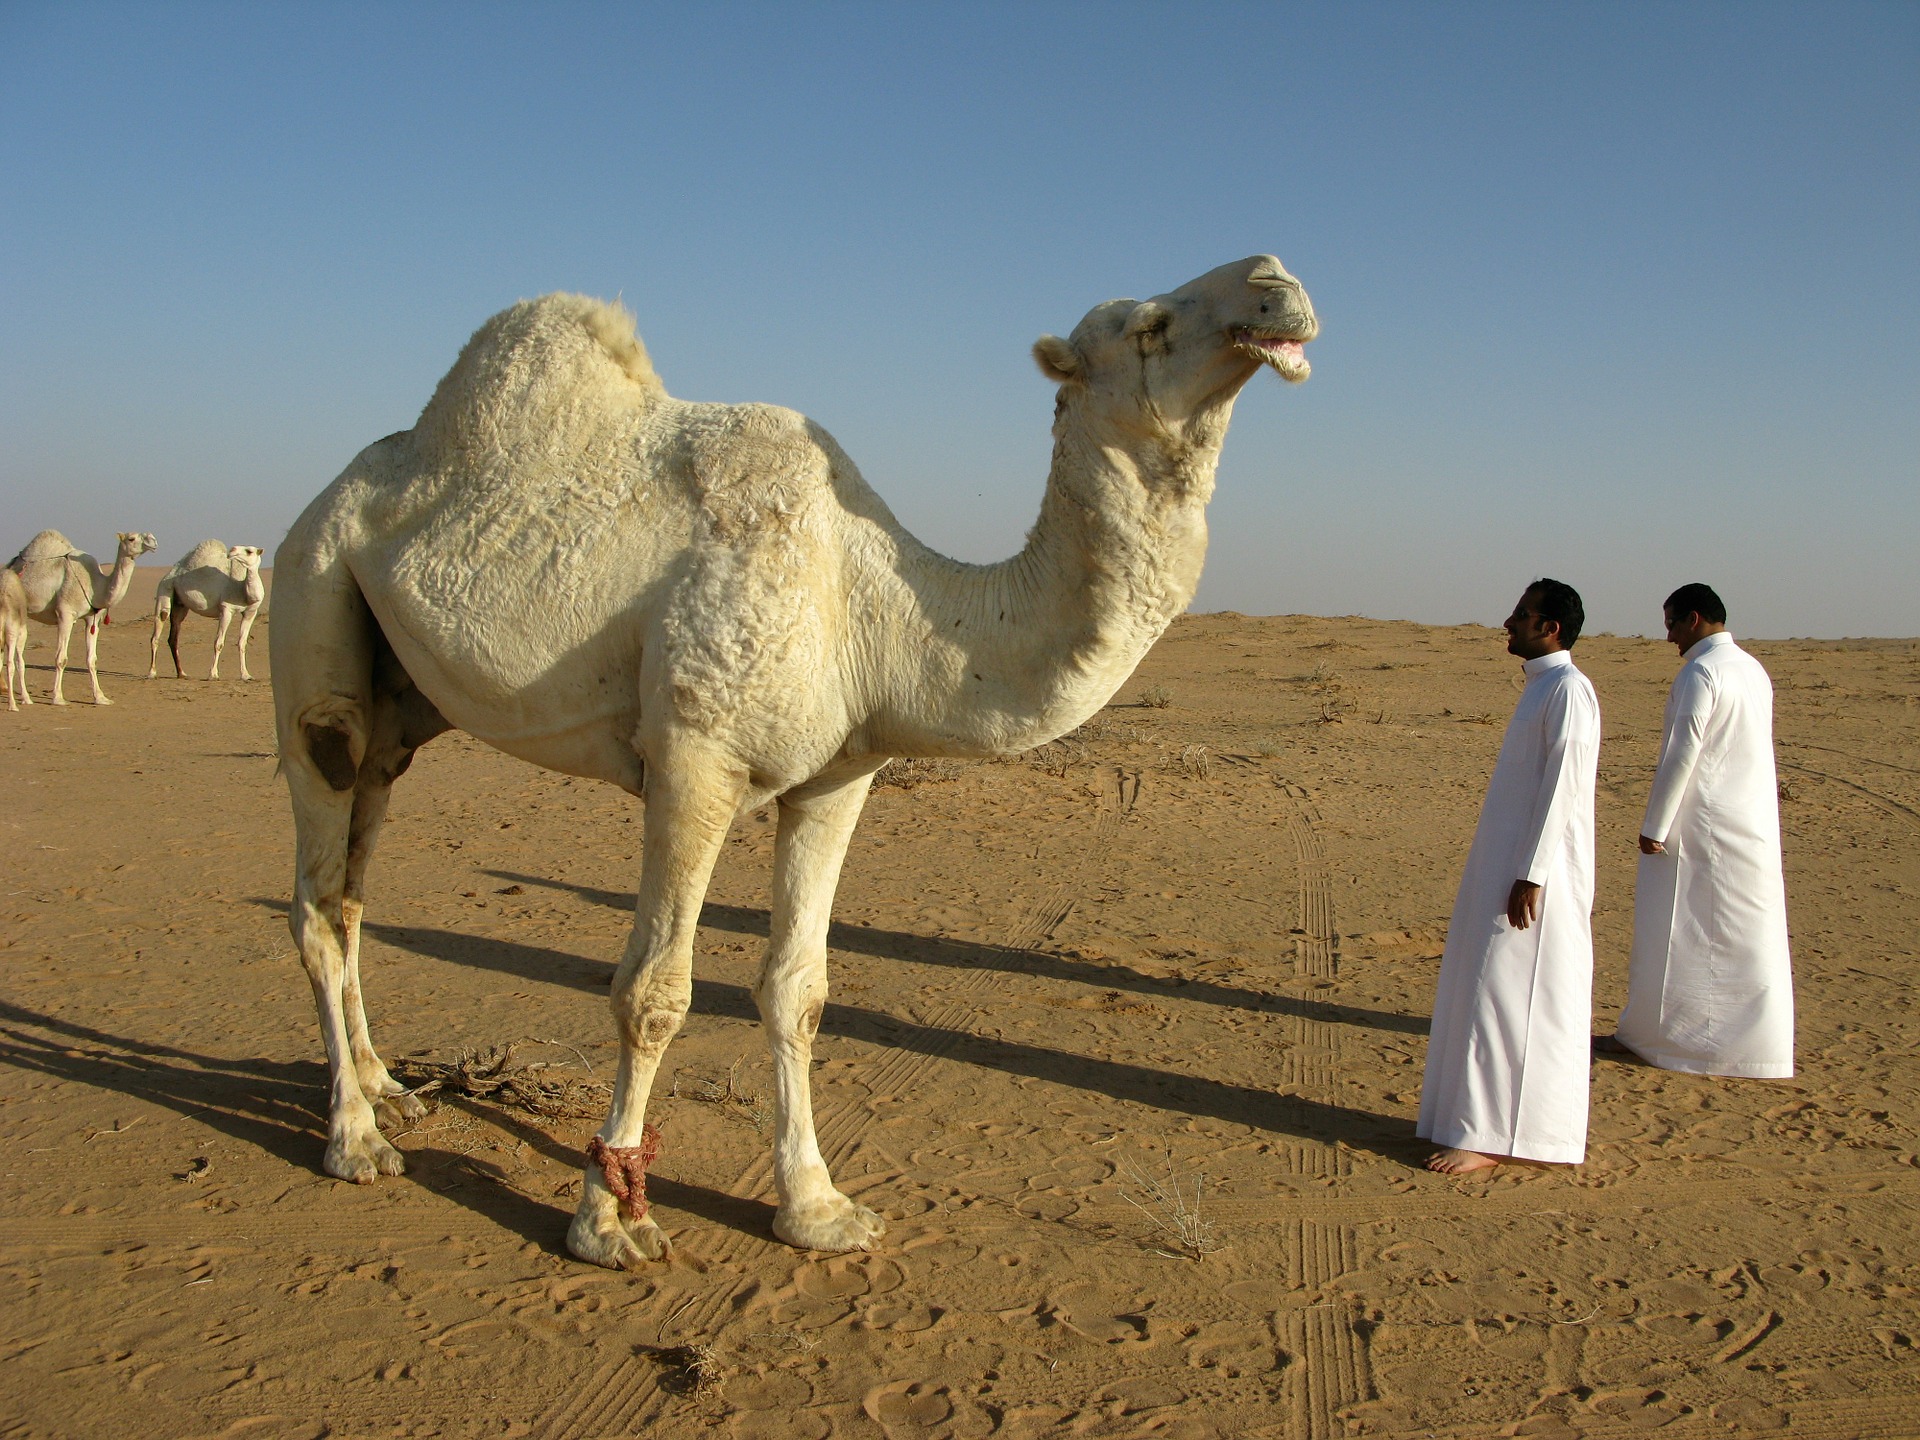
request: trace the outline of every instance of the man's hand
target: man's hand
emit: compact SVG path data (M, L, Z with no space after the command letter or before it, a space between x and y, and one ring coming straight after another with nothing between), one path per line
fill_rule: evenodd
M1540 917L1542 886L1520 878L1515 881L1510 891L1507 907L1507 919L1516 929L1525 930Z
M1638 837L1639 851L1645 855L1666 854L1666 845L1643 834Z

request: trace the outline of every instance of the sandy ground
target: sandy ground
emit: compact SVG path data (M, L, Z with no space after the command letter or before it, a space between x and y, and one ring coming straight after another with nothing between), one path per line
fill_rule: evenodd
M638 1275L575 1264L561 1243L593 1119L536 1113L507 1093L450 1099L399 1139L409 1174L361 1189L320 1173L324 1073L309 991L284 930L292 842L264 682L145 681L144 589L103 641L110 709L79 704L0 716L0 1141L0 1436L292 1436L1090 1436L1595 1435L1866 1437L1920 1434L1914 941L1920 893L1920 643L1756 643L1776 682L1803 1070L1790 1082L1724 1081L1596 1062L1588 1164L1452 1180L1423 1172L1412 1126L1443 923L1518 677L1496 631L1300 617L1183 619L1101 718L1043 753L877 789L845 867L815 1079L823 1147L844 1187L891 1219L873 1255L812 1257L773 1242L764 1107L769 1071L748 991L765 932L772 827L764 813L738 822L704 911L693 1015L667 1062L654 1112L667 1141L651 1188L679 1258ZM366 958L375 1040L419 1077L464 1049L522 1040L523 1091L589 1100L612 1055L604 988L625 934L638 847L638 805L608 788L544 774L453 735L428 747L399 789L374 876ZM1603 702L1596 1025L1608 1028L1623 996L1636 831L1675 655L1658 642L1590 636L1577 651ZM1149 1214L1156 1181L1212 1227L1196 1260ZM188 671L202 675L213 627L192 622ZM50 653L37 626L30 681L44 700Z

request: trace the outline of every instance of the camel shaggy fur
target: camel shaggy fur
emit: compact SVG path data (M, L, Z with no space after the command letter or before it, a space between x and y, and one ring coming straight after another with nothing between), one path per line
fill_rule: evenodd
M76 620L84 623L87 645L87 666L95 705L112 704L100 688L97 673L97 645L100 617L127 594L137 557L158 547L152 533L124 532L117 535L117 558L111 571L103 571L93 556L79 551L58 531L46 530L36 535L8 566L20 575L30 618L57 627L52 704L64 706L63 683L72 627Z
M178 650L178 639L188 613L219 619L210 679L219 679L218 668L231 622L237 612L241 618L238 643L241 680L252 680L247 663L247 643L265 594L260 568L264 555L263 547L229 546L212 539L200 542L168 571L157 587L150 650L149 679L157 678L157 655L162 627L167 628L167 641L178 679L184 676Z
M950 561L908 536L827 432L799 414L770 406L689 403L668 396L622 310L569 294L520 303L476 332L412 428L365 449L298 520L276 554L276 621L270 633L278 735L298 833L291 929L314 989L332 1077L326 1171L361 1183L404 1167L376 1125L417 1111L368 1038L358 964L367 867L394 783L423 742L454 726L537 765L617 784L646 800L635 923L612 987L620 1054L610 1114L595 1140L567 1243L582 1260L629 1268L668 1253L667 1238L628 1190L650 1151L646 1107L659 1062L689 1007L694 932L711 871L733 818L772 800L779 806L769 948L754 991L775 1061L775 1233L795 1246L830 1251L869 1248L883 1223L836 1189L816 1145L809 1080L811 1046L827 998L826 935L839 870L874 773L891 756L989 756L1020 752L1076 727L1101 707L1192 596L1205 556L1205 508L1236 395L1263 365L1301 381L1317 323L1303 288L1269 255L1225 265L1157 299L1100 304L1066 338L1042 337L1033 352L1057 390L1053 462L1038 520L1019 554L992 566Z
M15 712L20 707L15 695L15 684L17 675L19 695L29 706L33 703L26 686L24 653L27 633L27 610L25 593L19 575L11 569L0 569L0 652L3 656L9 708Z

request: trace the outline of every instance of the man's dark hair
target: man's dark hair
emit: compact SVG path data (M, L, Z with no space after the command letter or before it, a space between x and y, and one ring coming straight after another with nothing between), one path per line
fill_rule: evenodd
M1578 592L1571 585L1549 578L1540 578L1531 583L1525 592L1533 598L1536 612L1541 619L1555 622L1559 627L1559 642L1564 649L1571 650L1577 641L1584 623L1584 608Z
M1723 601L1712 588L1702 582L1693 582L1680 586L1664 602L1664 610L1675 619L1683 619L1690 614L1698 614L1706 623L1724 625L1726 621L1726 609Z

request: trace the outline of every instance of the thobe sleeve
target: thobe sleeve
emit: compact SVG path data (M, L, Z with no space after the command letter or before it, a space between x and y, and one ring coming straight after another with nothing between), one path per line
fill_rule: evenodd
M1677 677L1669 705L1661 753L1641 831L1648 839L1664 843L1678 814L1681 802L1698 760L1713 707L1713 692L1705 667L1690 665Z
M1546 882L1554 858L1565 838L1578 792L1579 768L1584 749L1592 743L1572 685L1560 684L1549 699L1542 715L1541 775L1520 844L1517 868L1519 877L1539 886Z

